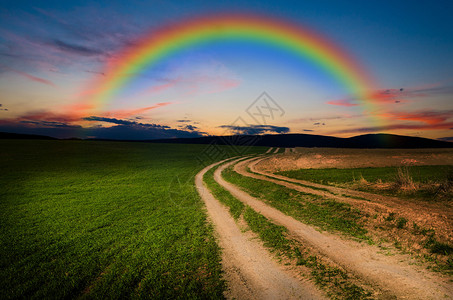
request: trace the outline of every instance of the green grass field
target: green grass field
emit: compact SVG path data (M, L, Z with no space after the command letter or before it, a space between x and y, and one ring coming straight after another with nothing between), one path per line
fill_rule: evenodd
M110 142L1 140L0 145L0 184L0 225L2 233L0 239L0 298L176 298L220 298L225 287L221 278L220 251L214 240L212 229L207 222L202 202L193 188L193 177L202 167L195 158L207 146ZM266 148L256 148L251 151L265 152Z

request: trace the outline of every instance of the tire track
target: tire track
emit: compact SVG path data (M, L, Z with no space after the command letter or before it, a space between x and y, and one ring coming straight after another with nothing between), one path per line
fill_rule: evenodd
M318 195L354 205L365 212L373 214L376 212L384 213L388 213L397 211L399 215L411 220L416 221L419 226L441 228L445 226L449 228L453 228L453 215L450 210L445 210L441 204L421 202L417 202L417 205L411 205L405 200L400 199L396 197L385 196L359 191L332 186L324 185L308 181L291 178L259 170L256 165L266 158L253 158L236 165L234 170L244 176L268 181L302 192ZM247 165L253 173L247 172L246 165ZM449 235L449 233L439 233L445 235ZM360 199L350 197L359 197Z
M221 161L205 168L198 173L195 178L196 187L206 206L209 217L215 228L222 251L222 262L229 288L225 295L227 298L248 299L325 299L313 284L297 279L275 261L269 253L256 239L252 239L253 234L249 233L242 233L240 229L225 207L217 200L213 196L203 182L203 176L208 170L225 161Z
M217 169L214 175L214 179L234 196L277 224L285 226L293 236L301 242L310 244L326 256L350 272L361 278L370 285L379 288L382 297L396 297L404 299L438 299L448 297L453 297L451 286L440 278L420 267L412 266L400 261L405 256L388 256L378 253L379 248L343 239L326 232L320 233L312 227L304 224L242 191L237 187L226 181L221 177L221 171L238 161L237 160L227 163Z

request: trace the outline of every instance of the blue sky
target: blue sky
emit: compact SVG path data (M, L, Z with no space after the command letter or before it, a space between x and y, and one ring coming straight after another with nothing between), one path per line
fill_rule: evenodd
M453 136L453 22L449 14L453 11L453 2L449 1L320 1L230 1L226 2L190 1L171 2L163 1L2 1L0 12L0 131L44 133L59 137L78 136L98 136L109 130L109 136L125 137L129 128L137 138L192 136L207 134L229 134L223 129L239 116L246 116L245 110L263 91L267 91L285 110L285 116L271 121L276 128L287 128L289 132L305 132L342 136L381 132L422 136L433 138L447 138ZM253 44L231 43L188 49L160 63L158 67L143 72L150 77L135 81L121 92L121 97L111 102L104 114L96 116L98 121L87 121L87 116L72 117L68 107L80 102L81 92L104 70L109 58L125 47L129 47L146 32L151 32L178 20L214 14L222 12L235 12L268 16L310 28L340 46L366 68L376 79L378 92L391 94L394 104L384 103L374 114L383 121L381 125L370 122L369 113L356 106L327 104L331 101L349 98L345 90L309 60L297 60L280 50ZM112 111L154 106L159 103L172 103L152 110L131 115L112 115ZM171 88L152 96L143 95L140 91L171 82ZM108 122L112 118L129 122ZM176 120L188 120L183 124Z

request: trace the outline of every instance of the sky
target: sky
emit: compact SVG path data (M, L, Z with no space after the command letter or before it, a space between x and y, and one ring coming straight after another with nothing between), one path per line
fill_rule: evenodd
M453 8L453 1L246 1L36 1L0 1L0 131L6 132L40 134L61 138L146 139L238 134L303 133L347 137L371 133L386 133L416 136L453 141L453 20L450 15ZM310 57L299 57L282 48L247 40L225 41L189 46L144 67L101 105L91 109L96 101L95 91L126 52L134 50L143 38L151 38L163 29L185 21L225 14L234 14L279 20L310 30L341 49L373 79L374 85L367 92L374 95L373 105L367 105Z

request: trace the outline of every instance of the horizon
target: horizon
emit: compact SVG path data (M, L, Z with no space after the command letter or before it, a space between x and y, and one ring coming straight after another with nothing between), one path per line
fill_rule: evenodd
M123 1L73 1L69 3L54 3L50 1L6 1L1 10L0 31L0 87L3 96L0 102L0 131L23 134L34 134L60 138L142 140L247 134L307 134L340 137L348 137L380 133L429 138L434 140L453 141L453 20L447 18L453 4L445 0L427 6L419 0L410 4L399 0L391 6L374 3L328 1L321 3L291 3L284 5L271 1L254 1L207 4L192 0L180 6L161 2L137 3L130 5ZM211 35L186 46L183 41L203 34ZM221 29L213 28L218 21ZM182 35L185 29L190 35Z
M302 135L315 136L324 138L345 139L350 139L371 136L381 136L380 144L385 145L385 137L393 136L405 138L419 138L438 142L453 143L451 140L435 139L413 136L402 135L386 133L374 133L360 134L347 137L342 137L331 135L322 135L310 133L274 133L252 134L242 134L220 135L206 135L194 137L176 137L162 138L140 139L120 139L88 138L70 137L60 138L51 136L34 134L6 132L0 131L0 139L8 139L8 137L3 137L2 134L9 135L17 135L19 139L28 139L20 136L33 136L61 140L95 140L102 141L135 142L147 142L160 141L183 140L187 139L188 140L208 138L226 138L238 136L252 137L278 136L291 135ZM237 145L250 146L247 142L241 141ZM227 145L236 145L236 144L226 141L222 141ZM385 135L384 139L381 137Z

